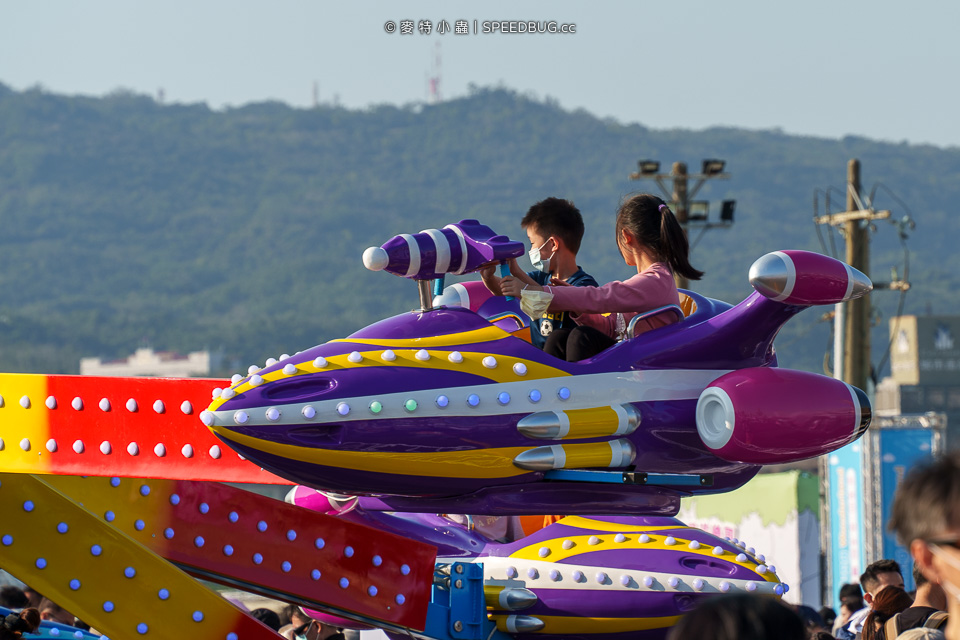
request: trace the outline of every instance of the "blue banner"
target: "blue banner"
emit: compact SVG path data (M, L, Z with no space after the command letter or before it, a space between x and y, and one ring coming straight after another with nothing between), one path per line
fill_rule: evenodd
M897 542L896 537L886 526L890 519L894 495L905 475L913 466L931 457L935 433L930 429L922 428L879 429L876 434L879 440L878 452L881 488L882 557L895 559L901 566L906 589L911 590L915 587L911 573L913 562L908 550Z
M864 529L863 477L862 444L858 441L829 454L829 502L831 537L830 547L832 595L835 609L839 610L839 588L846 583L857 583L865 566Z

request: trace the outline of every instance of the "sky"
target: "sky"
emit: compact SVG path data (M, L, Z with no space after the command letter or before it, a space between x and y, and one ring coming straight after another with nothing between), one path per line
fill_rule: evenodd
M552 98L566 109L583 108L596 115L659 129L728 126L830 138L853 135L891 142L960 146L960 83L956 79L960 63L960 4L951 0L745 1L688 0L577 2L570 0L400 2L390 1L251 0L0 0L0 82L19 90L37 86L54 93L102 96L120 88L157 97L162 90L165 103L206 103L216 109L275 99L301 108L312 105L316 85L320 101L358 109L373 104L405 104L428 100L427 78L435 74L438 51L441 99L466 96L471 87L503 86L538 99ZM574 25L575 33L482 33L501 20ZM456 21L465 19L469 34L455 34ZM431 21L430 34L419 33L420 21ZM401 34L406 20L413 21L413 34ZM437 33L443 20L452 31Z

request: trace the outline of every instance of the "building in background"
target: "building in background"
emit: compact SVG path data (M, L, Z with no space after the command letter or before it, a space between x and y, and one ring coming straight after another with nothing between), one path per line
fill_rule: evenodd
M209 376L213 368L213 358L209 351L192 352L185 356L170 352L156 352L150 348L138 348L135 353L123 360L105 361L99 358L82 358L80 362L80 375L87 375L122 377L172 377L177 378Z
M875 411L878 416L897 416L933 412L945 414L947 420L945 445L948 450L960 445L960 316L920 316L907 315L890 318L890 332L892 343L890 356L891 376L882 380L876 388Z

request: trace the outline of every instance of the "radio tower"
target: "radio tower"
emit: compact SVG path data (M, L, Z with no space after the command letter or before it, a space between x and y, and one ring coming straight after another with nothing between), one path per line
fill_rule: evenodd
M431 74L428 80L429 88L429 101L434 104L441 102L441 45L438 40L435 44L434 58L432 63Z

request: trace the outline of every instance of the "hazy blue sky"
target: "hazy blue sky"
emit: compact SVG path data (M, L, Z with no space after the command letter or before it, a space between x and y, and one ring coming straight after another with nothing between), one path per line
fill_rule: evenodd
M213 108L271 99L307 107L317 81L322 102L338 99L348 107L424 100L436 44L441 43L443 98L464 96L470 83L482 86L501 85L540 97L555 97L565 109L583 107L595 114L658 128L700 128L725 125L835 138L850 134L891 141L960 146L959 3L897 0L772 2L768 1L633 1L575 2L571 0L400 2L393 0L361 0L350 2L228 0L84 0L0 0L0 81L20 90L37 84L57 93L102 95L120 87L154 95L162 88L168 102L208 102ZM576 34L437 35L435 26L444 19L450 23L495 20L534 20L576 24ZM386 33L385 22L431 20L431 35Z

